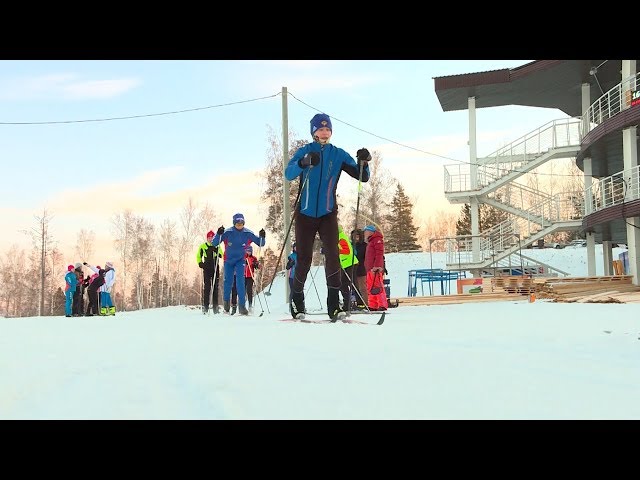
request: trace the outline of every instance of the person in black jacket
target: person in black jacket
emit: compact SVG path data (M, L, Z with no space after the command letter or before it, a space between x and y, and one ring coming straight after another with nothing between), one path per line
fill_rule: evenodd
M75 317L79 316L83 316L84 308L84 293L88 284L84 282L84 277L82 267L82 263L79 262L75 264L75 272L78 280L75 291L73 296L72 309L72 315Z
M98 301L98 291L101 286L105 283L105 275L106 271L103 269L99 269L98 274L90 282L87 288L88 295L89 299L87 309L85 316L91 316L99 314Z
M361 229L356 229L351 232L352 242L356 256L359 262L356 267L356 273L354 281L354 284L357 290L356 297L357 309L364 309L368 307L368 296L366 286L366 272L364 264L365 262L366 244L364 241L364 236Z
M202 308L203 315L208 312L209 305L209 301L211 294L212 283L213 283L212 304L213 313L219 313L218 295L219 289L219 257L219 253L218 246L213 246L212 241L215 235L213 231L209 231L206 237L207 241L199 246L196 256L196 260L199 266L203 271L203 285Z

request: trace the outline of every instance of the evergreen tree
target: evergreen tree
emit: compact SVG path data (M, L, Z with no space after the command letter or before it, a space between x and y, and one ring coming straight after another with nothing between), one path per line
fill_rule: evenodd
M499 224L509 219L512 215L506 211L502 209L491 206L487 204L481 204L481 214L483 229L486 230L490 229ZM504 194L500 193L495 193L495 199L499 202L504 203L502 198Z
M461 210L459 218L456 223L456 236L471 235L471 221L470 204L464 204Z
M485 204L480 204L479 211L479 234L501 223L510 217L509 213L501 209ZM471 224L470 204L464 204L461 210L460 215L456 223L456 235L472 235ZM500 196L497 194L497 200L500 201Z
M395 195L390 205L390 213L385 217L387 228L385 232L385 250L388 252L395 252L407 250L419 250L420 246L416 244L417 239L416 234L418 227L414 226L414 222L412 212L413 205L408 197L405 193L402 185L398 182Z

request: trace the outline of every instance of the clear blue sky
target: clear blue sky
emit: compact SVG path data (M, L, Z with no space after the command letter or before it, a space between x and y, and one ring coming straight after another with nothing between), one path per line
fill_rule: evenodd
M264 211L261 207L262 180L257 176L266 166L268 126L281 137L282 107L281 88L287 86L289 129L299 138L309 139L309 119L320 110L332 116L334 133L331 142L353 154L363 146L382 153L384 167L400 180L415 203L418 222L439 209L451 209L444 198L442 183L444 164L468 161L467 111L443 113L435 94L433 77L515 67L531 60L263 61L0 61L0 141L2 156L3 187L0 193L0 252L14 243L28 243L29 239L19 231L30 228L45 207L54 217L51 230L63 252L72 253L76 235L81 228L94 231L99 239L97 249L100 260L111 253L101 251L111 247L110 216L128 207L158 224L167 217L174 218L190 196L201 204L208 202L220 215L219 221L227 226L236 210L245 214L248 227L257 230L264 225ZM567 117L559 110L524 107L502 107L477 110L478 156L482 156L553 119ZM60 122L146 115L236 103L242 103L177 114L108 121L31 125L10 125L14 122ZM356 188L351 179L343 178L341 188ZM452 158L447 161L430 153Z

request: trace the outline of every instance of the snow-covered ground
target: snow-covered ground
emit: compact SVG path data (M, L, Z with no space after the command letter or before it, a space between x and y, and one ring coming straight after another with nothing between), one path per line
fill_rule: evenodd
M319 325L278 321L288 317L283 278L277 277L268 296L260 295L252 317L204 315L194 308L176 307L119 313L114 317L69 318L57 317L0 319L0 419L640 419L640 384L637 380L640 361L640 304L577 304L518 301L431 306L403 306L390 310L383 326L336 323ZM429 253L386 255L393 297L406 295L409 269L432 267ZM586 275L586 248L568 248L560 250L527 250L525 254L578 276ZM307 285L307 309L318 309L326 296L322 268ZM433 254L433 268L444 267L443 254ZM598 274L602 274L602 246L597 246ZM622 250L614 249L615 260Z

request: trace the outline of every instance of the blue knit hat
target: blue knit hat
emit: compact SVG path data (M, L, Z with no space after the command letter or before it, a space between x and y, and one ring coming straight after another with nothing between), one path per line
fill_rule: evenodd
M240 222L244 223L245 221L243 214L239 213L235 213L233 217L233 224Z
M331 121L329 116L323 113L321 114L317 114L311 119L310 124L310 131L312 138L316 132L319 128L328 127L332 132L332 126Z
M376 230L375 226L371 225L367 225L363 230L364 231L368 231L375 232Z

